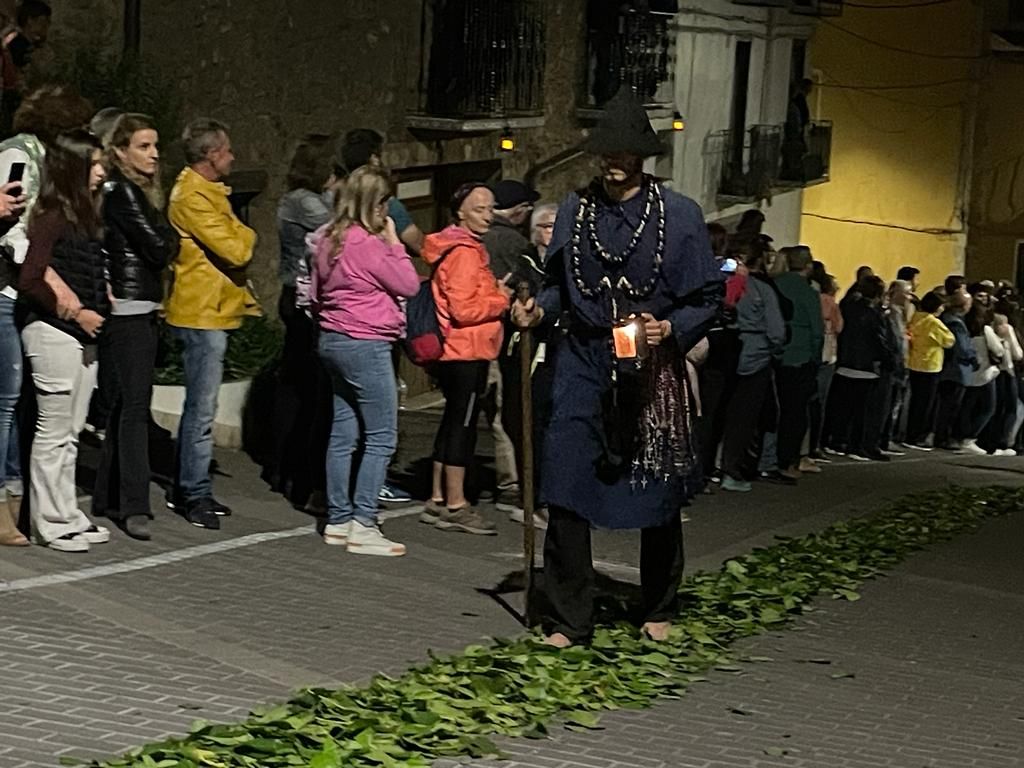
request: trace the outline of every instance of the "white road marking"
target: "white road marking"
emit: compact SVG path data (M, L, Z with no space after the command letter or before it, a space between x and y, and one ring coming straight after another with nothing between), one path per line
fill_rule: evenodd
M167 565L219 553L237 550L268 542L290 539L315 533L315 524L286 530L251 534L227 540L189 547L121 562L88 567L66 572L29 577L7 581L0 580L0 593L19 591L85 581ZM418 514L422 509L422 504L381 511L378 516L381 522Z

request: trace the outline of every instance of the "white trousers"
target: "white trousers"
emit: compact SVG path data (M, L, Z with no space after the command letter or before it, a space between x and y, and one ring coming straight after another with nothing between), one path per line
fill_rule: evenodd
M37 396L38 414L30 461L30 504L33 533L42 544L63 536L87 530L93 523L78 507L75 477L79 435L84 426L92 393L96 385L98 368L95 345L85 346L73 337L40 320L23 329L22 338Z

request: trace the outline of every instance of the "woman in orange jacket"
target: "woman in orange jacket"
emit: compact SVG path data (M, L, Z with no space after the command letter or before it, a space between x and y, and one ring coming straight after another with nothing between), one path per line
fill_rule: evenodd
M420 519L443 530L488 535L497 533L494 524L484 520L478 511L471 506L465 495L466 469L473 457L476 443L476 426L490 362L498 357L503 338L502 316L508 311L512 292L503 281L496 281L489 268L489 257L480 237L488 231L493 217L494 196L485 184L464 184L454 195L451 208L455 223L441 231L426 238L422 255L433 268L432 286L439 323L445 338L443 355L431 370L445 397L445 409L435 441L432 495Z

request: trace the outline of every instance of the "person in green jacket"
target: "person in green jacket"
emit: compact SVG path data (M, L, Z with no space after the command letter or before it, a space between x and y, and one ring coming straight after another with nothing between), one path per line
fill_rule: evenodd
M779 474L795 481L800 475L798 468L802 441L808 426L809 402L815 390L817 368L821 361L824 333L819 294L812 287L809 280L813 261L810 249L804 245L784 249L790 270L776 278L776 284L781 294L793 304L793 311L789 326L789 340L784 348L782 363L777 376L777 385L779 404L779 421L777 449Z

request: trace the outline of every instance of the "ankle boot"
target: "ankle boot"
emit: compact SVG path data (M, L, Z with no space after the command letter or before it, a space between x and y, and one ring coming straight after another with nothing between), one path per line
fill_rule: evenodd
M29 540L16 528L20 513L21 497L7 496L0 505L0 546L12 546L23 547L31 545Z

